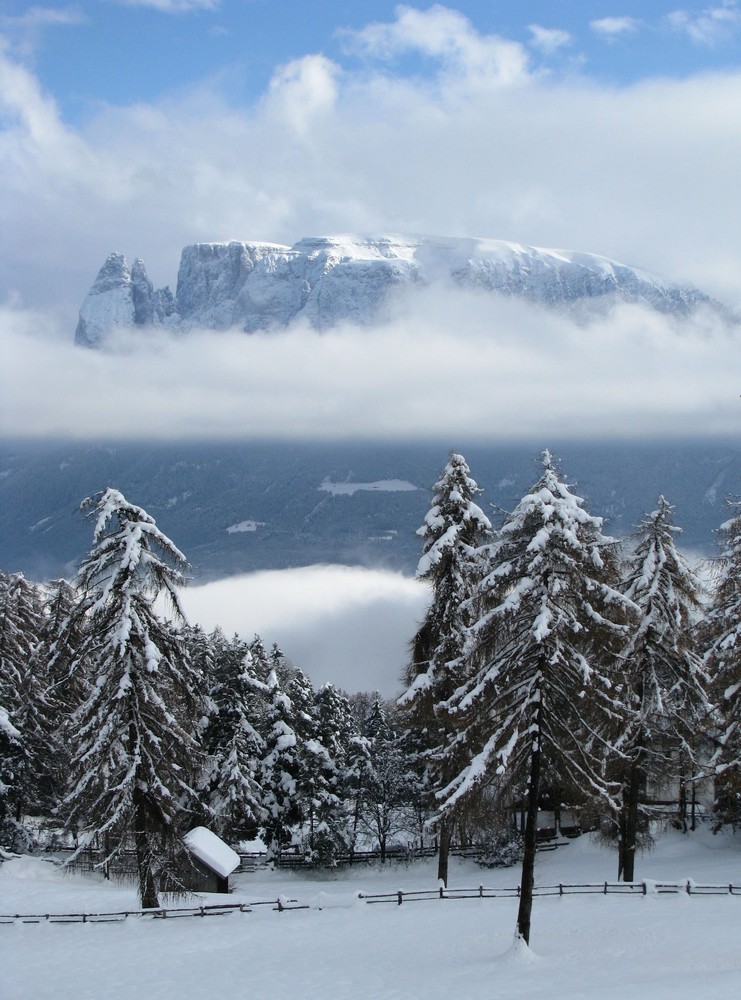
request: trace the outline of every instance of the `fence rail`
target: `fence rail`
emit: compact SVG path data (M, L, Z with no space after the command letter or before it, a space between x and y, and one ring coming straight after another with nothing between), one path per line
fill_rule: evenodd
M168 919L190 917L226 916L235 913L249 913L258 907L268 907L278 912L324 908L320 905L304 904L295 899L280 897L273 900L262 900L238 903L105 912L21 914L0 914L0 924L23 923L98 923L121 922L130 917L145 919ZM534 896L560 896L585 894L639 896L662 894L684 894L692 896L723 895L741 896L741 884L702 884L687 880L676 882L648 881L625 883L560 883L556 885L534 887ZM480 885L474 888L442 888L368 894L359 893L358 898L367 904L386 903L401 905L405 902L420 902L434 900L517 898L520 894L520 886L494 888Z
M388 861L416 859L438 856L438 848L434 846L425 847L401 846L396 844L387 848L383 855L379 849L359 850L338 855L336 862L337 866L348 866L364 864L379 861L383 856ZM312 869L317 867L313 861L298 851L284 851L271 861L279 868L296 869ZM253 872L267 867L269 863L266 852L251 852L239 851L240 865L239 872ZM486 848L474 845L453 845L449 851L450 856L479 860L487 855ZM537 844L538 852L555 850L559 847L570 845L570 839L554 837L542 837Z

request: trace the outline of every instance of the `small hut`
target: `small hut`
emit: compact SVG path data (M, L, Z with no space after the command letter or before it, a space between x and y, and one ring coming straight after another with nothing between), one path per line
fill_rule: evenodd
M188 890L200 892L229 893L229 876L240 864L240 856L213 832L204 827L195 827L184 836L183 841L193 866L192 878L188 878Z

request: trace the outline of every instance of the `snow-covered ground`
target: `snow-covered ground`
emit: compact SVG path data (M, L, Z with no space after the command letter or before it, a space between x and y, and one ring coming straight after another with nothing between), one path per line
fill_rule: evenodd
M107 924L16 924L0 926L0 994L4 1000L94 1000L148 995L163 1000L234 997L319 1000L440 1000L506 997L510 1000L643 1000L715 1000L736 995L741 977L741 896L640 895L627 898L613 895L546 897L534 900L531 952L513 947L516 899L452 900L370 905L358 899L357 893L432 888L436 884L433 860L319 875L266 871L236 876L230 902L289 897L311 905L310 909L279 913L268 907L204 919L129 920ZM24 858L0 865L0 913L135 909L135 892L91 877L67 876L44 860ZM741 884L741 838L702 830L693 835L665 834L654 849L638 858L636 878ZM584 837L550 854L539 855L536 876L538 884L615 880L616 857ZM511 887L518 881L518 869L484 870L469 861L453 860L450 887L474 886ZM223 903L224 897L198 897Z

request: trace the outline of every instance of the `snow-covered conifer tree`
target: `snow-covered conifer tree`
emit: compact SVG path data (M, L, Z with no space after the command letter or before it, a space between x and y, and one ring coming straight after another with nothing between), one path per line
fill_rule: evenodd
M254 676L252 656L247 645L236 637L218 655L214 666L215 680L211 693L214 709L204 740L211 761L209 791L209 803L216 828L221 836L233 841L254 837L263 815L262 792L259 780L260 763L264 753L264 742L253 722L258 691L265 688Z
M194 793L192 779L201 759L198 737L203 714L202 679L192 670L185 642L170 624L159 619L154 607L156 597L165 595L174 614L183 621L177 590L184 582L185 558L143 509L132 504L117 490L109 487L81 505L96 515L93 547L79 568L78 583L86 598L81 606L85 619L78 659L86 661L92 684L88 697L74 715L75 747L72 763L73 778L65 803L67 826L83 833L82 846L98 835L105 845L106 861L113 859L133 840L137 861L139 896L143 907L158 906L157 873L164 871L184 819L184 805Z
M628 564L624 592L637 607L628 642L621 656L628 712L625 733L619 744L622 755L619 768L623 776L623 797L620 818L619 876L630 882L633 878L641 792L647 780L662 784L675 779L681 783L698 769L696 755L699 733L710 712L701 660L694 648L693 630L700 612L702 588L699 580L677 549L674 536L681 530L672 524L673 508L662 495L655 510L644 518L637 531L635 548Z
M705 660L714 700L718 706L719 741L711 760L716 782L716 811L720 823L741 824L741 501L728 501L733 515L719 528L719 540L722 547L718 561L712 603L707 616L704 638L706 651Z
M491 531L491 524L474 499L481 492L463 456L453 453L435 486L432 504L418 533L424 539L423 550L417 569L417 578L428 583L432 592L429 608L412 642L412 656L405 675L406 690L399 700L410 729L426 733L429 766L428 777L432 791L437 791L446 786L464 764L456 752L455 736L457 720L446 708L447 701L466 678L468 661L463 654L472 613L471 600L481 576L483 560L480 547ZM454 815L452 811L439 821L438 877L447 884L449 846Z
M13 730L15 735L4 747L6 783L3 797L7 811L5 837L21 846L29 841L21 825L27 805L37 805L48 768L44 723L44 709L45 683L39 669L45 665L35 662L42 626L42 610L40 592L20 574L0 574L0 703L6 712L9 728L6 734Z
M267 680L269 702L266 717L265 753L261 767L261 780L265 813L263 821L263 833L267 848L268 858L276 858L293 841L295 831L302 818L297 792L300 769L299 750L294 709L290 698L281 688L276 672L272 669Z
M364 734L367 740L368 753L363 781L362 813L361 820L363 827L377 840L381 863L385 862L389 843L394 834L410 830L410 806L416 778L404 750L404 745L390 720L378 694L376 694L366 725Z
M626 632L621 620L630 604L616 588L618 581L616 547L601 534L602 519L591 515L560 476L548 452L544 452L542 476L506 518L493 549L493 564L483 585L485 602L480 616L469 632L478 669L450 699L450 709L461 714L461 729L457 738L471 760L440 794L442 812L453 810L482 783L490 784L502 797L509 789L526 786L527 805L520 903L516 935L529 943L541 775L547 770L563 783L578 782L595 795L613 795L602 774L604 742L618 713L604 659L616 651Z

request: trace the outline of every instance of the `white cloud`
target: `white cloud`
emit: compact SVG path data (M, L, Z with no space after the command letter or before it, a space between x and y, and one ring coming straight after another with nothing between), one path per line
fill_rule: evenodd
M705 8L699 15L682 10L674 11L667 16L668 23L674 30L687 35L697 45L715 46L731 39L741 27L741 13L735 0L729 0L719 6Z
M317 127L317 118L332 111L338 96L339 67L322 55L312 55L300 58L278 68L270 81L269 92L269 102L272 110L285 117L286 121L298 135L305 136Z
M16 15L0 14L0 30L10 33L35 37L38 32L49 27L77 25L84 22L86 18L79 6L75 5L64 7L52 7L33 6L28 8L21 14Z
M311 566L305 568L249 574L186 589L180 596L188 619L210 631L219 624L227 636L236 633L249 641L257 632L268 646L276 642L287 656L309 676L315 686L330 682L350 692L379 690L386 698L399 694L401 673L408 659L408 644L424 614L429 597L428 587L413 579L387 571L341 566Z
M559 29L549 29L536 24L532 24L527 27L531 34L532 40L532 44L547 55L551 55L559 49L571 43L571 35L566 31Z
M176 14L202 10L217 10L221 5L221 0L113 0L121 6L141 7L150 8L162 13L171 13Z
M683 324L637 307L619 307L605 317L583 325L520 303L457 291L428 290L402 298L390 323L370 329L342 328L320 334L301 326L280 334L203 333L177 338L145 332L119 338L112 353L84 350L59 340L38 315L7 307L0 316L2 426L8 436L159 439L421 439L537 440L548 434L568 438L735 434L738 423L738 372L741 368L741 339L710 315Z
M425 11L406 6L396 7L396 21L373 23L358 31L345 30L341 34L348 48L376 59L392 60L411 52L439 60L447 73L472 83L498 86L519 83L528 78L528 56L523 46L495 35L483 35L475 30L471 22L459 11L436 4Z
M635 33L641 26L642 22L638 19L628 16L612 16L593 20L588 23L592 31L608 40L612 40L618 36Z

